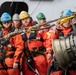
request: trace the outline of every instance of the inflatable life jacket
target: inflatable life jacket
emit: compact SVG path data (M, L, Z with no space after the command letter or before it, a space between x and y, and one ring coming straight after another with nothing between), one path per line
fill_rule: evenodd
M35 39L42 41L42 39L41 38L36 36L36 31L31 31L30 36L28 38L25 33L20 34L22 35L22 39L25 41ZM37 23L35 20L32 24L32 26L36 25ZM21 29L23 28L22 26Z

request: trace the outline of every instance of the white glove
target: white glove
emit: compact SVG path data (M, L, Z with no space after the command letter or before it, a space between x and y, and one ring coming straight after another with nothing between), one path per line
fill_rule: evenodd
M18 68L18 63L13 63L13 68Z
M47 59L50 59L52 57L51 53L48 53L47 55Z
M57 29L60 29L60 24L61 26L60 21L61 20L57 20L55 25Z

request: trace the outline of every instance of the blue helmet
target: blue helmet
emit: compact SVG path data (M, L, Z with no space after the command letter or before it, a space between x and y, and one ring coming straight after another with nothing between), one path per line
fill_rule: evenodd
M11 17L9 13L6 12L2 14L1 17L1 22L6 22L11 20Z
M70 10L68 9L64 11L63 12L63 18L64 16L68 16L74 13Z

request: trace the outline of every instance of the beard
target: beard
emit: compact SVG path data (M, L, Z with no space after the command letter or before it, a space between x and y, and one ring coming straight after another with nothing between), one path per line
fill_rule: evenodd
M26 26L28 26L29 23L27 22L23 24Z
M11 25L2 26L5 27L3 28L7 29L11 27Z
M11 26L4 26L5 28L9 28Z
M67 28L71 26L71 24L65 25L63 23L63 26Z

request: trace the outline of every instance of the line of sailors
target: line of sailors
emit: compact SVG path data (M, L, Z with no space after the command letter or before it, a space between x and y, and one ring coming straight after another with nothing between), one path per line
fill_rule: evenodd
M52 27L48 29L39 30L39 31L32 30L30 34L29 32L27 33L23 33L16 35L8 40L5 40L1 41L0 46L1 49L5 51L5 56L3 51L3 55L2 53L0 53L1 55L0 56L4 57L4 59L0 59L1 60L0 63L0 75L20 75L22 73L24 75L64 75L64 71L60 68L57 68L60 66L53 66L56 64L51 64L55 61L54 56L53 50L52 47L52 41L53 39L57 39L61 36L65 36L70 32L73 30L72 27L73 24L76 24L76 20L75 16L74 18L66 20L66 22L64 17L64 19L61 19L65 21L64 23L61 24L61 20L60 20L57 21L55 25L55 26ZM12 19L10 15L10 14L6 12L5 12L1 15L2 29L0 32L0 38L4 37L6 35L11 32L12 32L16 29L28 29L28 28L37 24L37 22L33 20L31 16L25 11L21 11L19 15L17 13L13 15ZM44 14L42 13L40 13L36 16L38 20L38 24L44 23L46 22L46 18ZM63 12L62 16L68 16L74 13L70 10L66 10L64 11ZM74 69L71 68L69 71L69 75L76 75L76 71L75 71L76 69L72 68ZM45 27L47 26L46 24L40 27L41 28ZM52 69L51 67L52 65Z

